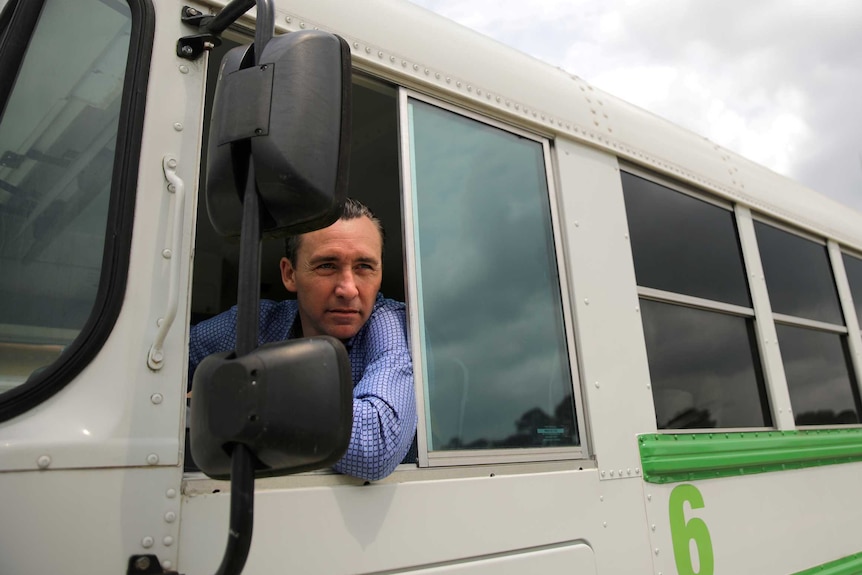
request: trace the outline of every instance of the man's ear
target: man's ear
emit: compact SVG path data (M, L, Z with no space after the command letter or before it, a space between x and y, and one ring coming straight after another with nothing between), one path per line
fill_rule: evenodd
M288 291L294 293L297 291L296 286L295 270L290 261L285 257L281 257L280 264L281 276L283 284Z

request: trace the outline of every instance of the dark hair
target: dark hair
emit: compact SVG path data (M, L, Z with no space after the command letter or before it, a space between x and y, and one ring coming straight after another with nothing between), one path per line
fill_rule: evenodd
M381 253L385 242L385 233L382 225L380 221L367 206L357 200L351 198L347 198L344 204L339 220L348 220L366 217L370 219L377 229L380 234L381 240ZM296 265L296 258L303 234L287 236L284 242L285 246L285 257L290 261L292 265Z

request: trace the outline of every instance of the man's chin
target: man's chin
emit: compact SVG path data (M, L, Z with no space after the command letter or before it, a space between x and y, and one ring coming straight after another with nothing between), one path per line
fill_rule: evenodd
M350 339L357 334L361 326L347 325L330 325L326 330L326 334L343 341Z

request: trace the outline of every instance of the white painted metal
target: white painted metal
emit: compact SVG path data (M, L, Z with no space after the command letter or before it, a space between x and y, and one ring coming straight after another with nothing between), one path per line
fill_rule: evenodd
M837 243L830 241L827 246L831 264L834 271L836 285L847 328L848 340L853 376L858 387L862 381L862 334L860 330L859 322L853 302L845 267L843 255Z

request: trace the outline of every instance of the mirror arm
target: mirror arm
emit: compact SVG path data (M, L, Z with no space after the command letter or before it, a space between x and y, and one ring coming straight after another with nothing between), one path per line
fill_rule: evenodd
M221 44L220 36L227 28L253 7L257 6L257 17L255 37L255 44L258 48L255 57L257 64L257 54L262 53L262 49L274 34L274 8L271 0L233 0L213 16L206 16L198 10L188 6L183 7L181 14L181 21L186 24L198 27L202 33L180 38L177 43L177 56L194 61L205 51Z
M237 313L236 356L240 357L246 355L258 347L260 260L260 202L256 186L254 165L250 145L247 141L232 146L241 146L247 149L248 169L243 201L243 219L241 228ZM254 488L254 457L246 445L236 444L231 452L232 465L230 499L229 539L217 575L239 575L244 567L250 548L253 530ZM264 48L274 34L274 8L271 0L257 0L257 22L255 38L255 65L259 64ZM221 12L226 12L236 6L235 12L239 12L231 22L248 9L249 0L234 0ZM221 13L211 22L216 24Z

